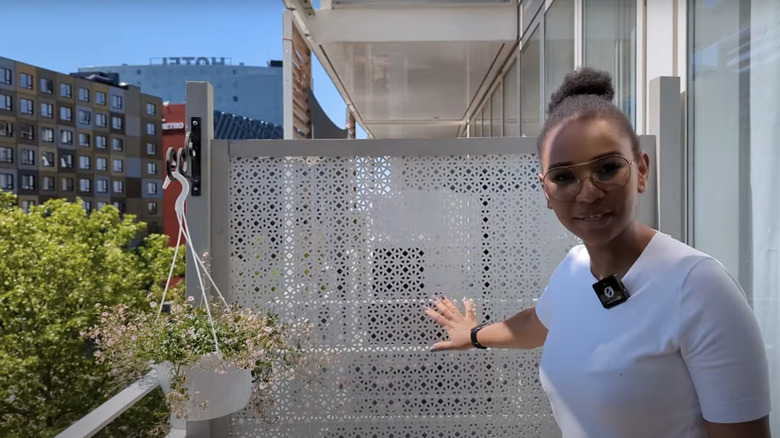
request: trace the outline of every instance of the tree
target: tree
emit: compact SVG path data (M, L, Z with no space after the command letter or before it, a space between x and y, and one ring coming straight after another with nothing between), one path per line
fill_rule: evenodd
M150 294L158 301L174 250L167 246L167 236L155 234L140 238L146 226L129 215L121 216L114 207L108 206L88 214L80 206L80 201L50 200L26 213L17 207L14 195L0 191L0 431L2 436L47 437L56 434L95 408L119 389L112 386L107 367L95 362L90 346L80 334L97 322L96 304L114 305L121 302L134 309L149 308ZM112 428L119 437L128 424L139 428L143 422L149 424L165 416L161 394L156 394L139 405L140 412L123 415ZM183 264L180 258L175 275L183 275Z

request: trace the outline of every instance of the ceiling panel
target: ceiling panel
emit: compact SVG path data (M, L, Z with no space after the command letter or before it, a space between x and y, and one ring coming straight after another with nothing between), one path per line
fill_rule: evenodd
M419 5L423 6L444 5L465 5L504 4L512 2L515 0L331 0L332 7L345 6L400 6Z
M405 124L401 125L367 125L376 138L452 138L457 136L458 130L458 126L448 125L416 125Z
M335 43L324 45L324 50L364 121L379 120L461 120L467 108L503 45L501 42L433 42L403 43L391 42L361 43Z

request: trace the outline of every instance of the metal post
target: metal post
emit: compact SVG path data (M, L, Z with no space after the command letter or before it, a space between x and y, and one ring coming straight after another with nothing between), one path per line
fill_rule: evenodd
M686 213L686 152L683 137L683 116L680 89L680 77L658 77L650 81L650 94L649 133L657 138L656 149L657 157L654 175L657 177L658 203L658 229L684 242L687 240Z
M294 139L294 122L293 113L294 109L293 98L293 84L292 80L293 72L293 67L292 63L293 55L293 19L292 12L284 9L283 14L283 115L283 139Z

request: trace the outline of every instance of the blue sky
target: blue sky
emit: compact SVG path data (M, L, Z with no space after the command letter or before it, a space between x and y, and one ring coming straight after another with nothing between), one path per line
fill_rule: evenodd
M265 66L270 59L282 59L282 17L283 5L281 0L14 0L0 0L3 34L0 44L0 56L64 73L76 72L79 67L130 64L148 64L150 58L172 56L205 56L230 57L234 64L256 65ZM313 68L314 91L323 108L338 126L344 127L345 104L321 67L317 63Z

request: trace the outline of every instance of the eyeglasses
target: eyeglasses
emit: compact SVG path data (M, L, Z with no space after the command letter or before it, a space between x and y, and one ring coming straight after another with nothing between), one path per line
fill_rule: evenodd
M581 191L584 177L590 179L593 184L604 192L614 191L623 188L629 181L631 174L631 166L633 162L620 155L608 155L597 159L571 166L557 167L548 171L544 176L542 182L543 188L550 198L562 202L572 202Z

